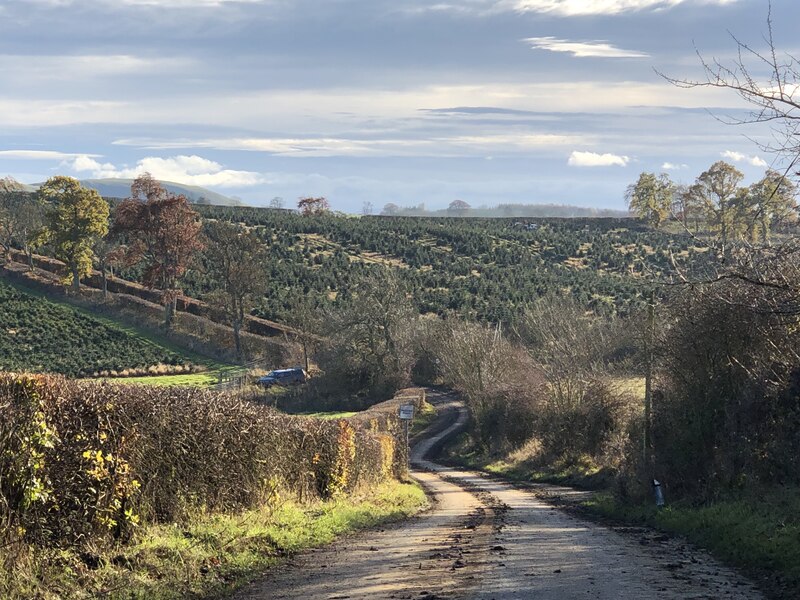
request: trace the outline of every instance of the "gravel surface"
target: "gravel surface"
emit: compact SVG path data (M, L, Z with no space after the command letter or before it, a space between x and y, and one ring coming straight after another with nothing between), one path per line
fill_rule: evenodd
M449 395L430 392L429 397L452 424L432 437L419 439L411 454L414 476L434 498L434 508L421 516L389 528L354 536L322 549L303 554L237 594L237 599L352 599L375 598L420 599L453 598L492 600L529 599L544 600L589 598L622 600L647 598L760 600L762 594L748 581L687 544L644 528L610 528L582 520L545 502L540 495L548 486L540 486L538 494L473 472L444 467L424 457L445 438L465 426L467 416L462 404Z

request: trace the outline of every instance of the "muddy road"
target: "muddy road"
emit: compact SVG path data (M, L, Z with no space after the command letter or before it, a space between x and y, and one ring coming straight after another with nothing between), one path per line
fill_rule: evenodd
M432 449L466 423L466 410L450 396L430 392L429 399L439 406L442 431L417 441L412 452L412 474L433 497L433 508L421 516L393 526L347 538L324 548L300 555L234 596L237 600L296 599L413 599L456 598L490 600L595 598L629 600L644 598L675 599L759 599L763 597L751 583L685 543L646 529L606 527L582 520L559 510L541 498L548 493L575 494L571 489L542 486L533 490L522 490L476 473L442 466L426 458Z

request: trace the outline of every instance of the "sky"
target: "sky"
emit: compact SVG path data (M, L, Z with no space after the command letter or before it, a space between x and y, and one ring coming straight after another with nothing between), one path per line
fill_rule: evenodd
M736 57L733 36L763 50L768 0L172 0L0 0L0 173L33 184L59 173L80 178L132 177L146 170L159 179L202 186L254 205L266 205L275 196L291 206L302 196L326 196L335 210L358 213L367 201L378 211L387 203L441 209L457 198L476 206L503 203L553 203L623 209L625 189L643 172L667 172L677 182L688 183L717 160L726 160L741 169L750 183L781 160L759 148L771 135L766 125L731 126L724 117L744 117L747 106L729 90L675 88L657 73L679 78L703 77L698 55L728 63ZM793 0L772 0L775 46L788 53L798 50L792 30L800 16L800 4Z

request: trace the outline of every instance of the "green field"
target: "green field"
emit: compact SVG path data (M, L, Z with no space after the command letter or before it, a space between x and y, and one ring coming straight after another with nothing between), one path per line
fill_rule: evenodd
M183 373L175 375L122 378L110 377L116 381L165 385L208 385L217 381L218 370L234 368L180 348L174 344L138 329L45 296L38 292L0 278L0 370L53 373L74 377L91 377L106 373L144 370L159 366L159 372L183 370L189 365L206 370L201 373Z
M213 371L206 371L198 373L174 375L149 376L118 378L107 378L106 380L121 384L132 385L176 386L206 387L210 387L219 383L219 375L221 371L217 370Z

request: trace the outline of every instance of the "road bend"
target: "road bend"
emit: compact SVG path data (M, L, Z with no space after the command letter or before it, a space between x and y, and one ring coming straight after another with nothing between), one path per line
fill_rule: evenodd
M412 599L459 598L481 600L547 600L580 599L637 600L646 598L759 600L763 597L753 584L682 541L642 528L611 528L581 520L542 500L543 493L576 494L573 490L548 486L526 489L470 471L444 466L428 458L441 442L465 427L468 412L454 396L430 391L429 398L440 411L439 432L417 440L411 453L412 473L433 498L433 508L424 514L394 526L349 537L324 548L302 554L240 592L236 599Z

